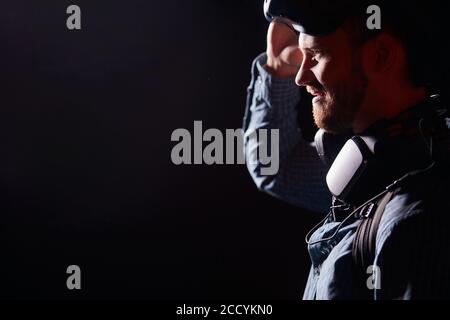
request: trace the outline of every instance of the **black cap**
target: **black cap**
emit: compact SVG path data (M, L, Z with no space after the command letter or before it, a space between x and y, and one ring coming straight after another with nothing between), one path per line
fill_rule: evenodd
M347 18L357 15L362 15L366 13L367 5L363 4L367 1L345 0L265 0L264 5L264 13L266 18L269 22L275 19L282 20L290 25L299 32L305 33L315 36L320 36L330 34L343 24Z

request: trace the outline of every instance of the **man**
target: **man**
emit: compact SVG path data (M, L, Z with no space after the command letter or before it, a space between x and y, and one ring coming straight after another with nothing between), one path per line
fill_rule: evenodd
M449 243L448 216L450 211L447 199L448 181L444 178L448 174L449 136L446 120L430 97L429 79L436 73L429 62L439 61L436 56L428 55L429 47L435 44L428 36L433 34L431 27L400 6L380 2L383 28L371 30L366 27L367 16L363 1L318 1L315 5L308 1L266 1L266 8L280 9L280 19L274 21L269 28L267 54L257 58L253 67L254 78L249 88L248 109L243 123L247 135L260 128L280 128L280 170L276 176L263 176L258 173L261 165L249 163L249 170L259 188L292 203L314 211L326 212L330 197L325 179L328 168L319 161L314 146L302 140L296 119L297 106L303 94L292 85L292 77L296 74L295 82L313 95L312 106L315 124L333 137L349 137L356 135L375 137L377 142L374 153L379 167L355 190L351 190L350 194L359 194L350 201L337 202L346 210L337 210L336 202L324 224L318 227L308 240L312 266L304 294L305 299L353 299L364 298L387 299L438 298L450 297L450 264L447 252ZM367 280L375 279L375 283L366 282L354 259L356 233L361 231L362 220L349 212L406 174L408 182L395 187L382 205L374 200L370 205L381 208L377 225L376 236L370 270L377 270L376 274L367 274ZM248 138L246 148L247 157L258 147ZM343 143L336 139L339 149ZM301 32L298 36L290 28Z

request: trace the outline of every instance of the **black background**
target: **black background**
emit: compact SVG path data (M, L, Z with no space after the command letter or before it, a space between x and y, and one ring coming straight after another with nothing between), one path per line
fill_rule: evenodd
M262 14L262 1L197 0L47 1L4 1L1 6L1 34L0 201L0 297L16 299L271 299L297 299L301 297L310 264L303 239L307 231L320 217L283 203L257 191L244 165L214 166L174 166L170 160L172 130L185 127L192 132L194 120L202 120L204 128L237 128L241 126L251 62L256 55L265 50L266 22ZM80 5L82 12L82 31L69 31L66 27L66 8L71 4ZM80 265L82 273L82 290L69 291L66 287L66 267L73 264Z

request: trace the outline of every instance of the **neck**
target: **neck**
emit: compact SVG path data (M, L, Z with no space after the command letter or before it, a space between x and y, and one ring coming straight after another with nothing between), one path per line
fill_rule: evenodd
M425 88L411 88L407 90L403 89L404 90L391 91L390 94L386 94L366 95L361 108L358 112L353 123L353 131L356 133L361 133L378 120L385 119L390 119L396 116L403 111L423 101L426 97L426 92Z

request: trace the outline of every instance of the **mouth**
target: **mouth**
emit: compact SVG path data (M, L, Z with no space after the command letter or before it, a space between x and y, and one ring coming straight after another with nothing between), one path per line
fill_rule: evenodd
M314 96L312 103L315 103L322 99L325 95L325 93L324 92L308 86L307 88L307 92Z
M307 89L306 87L308 93L309 93L315 97L320 97L324 96L324 92L321 91L314 88L308 86Z

